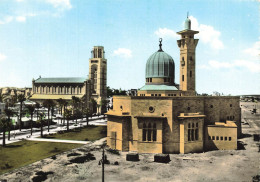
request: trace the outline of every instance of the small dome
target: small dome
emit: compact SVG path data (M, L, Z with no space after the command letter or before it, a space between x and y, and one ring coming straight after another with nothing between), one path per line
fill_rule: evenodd
M184 28L186 30L190 30L191 28L191 21L187 16L187 20L186 18Z
M162 50L160 50L151 55L147 61L146 66L146 78L167 78L167 77L172 78L172 79L174 83L175 70L175 66L173 58Z

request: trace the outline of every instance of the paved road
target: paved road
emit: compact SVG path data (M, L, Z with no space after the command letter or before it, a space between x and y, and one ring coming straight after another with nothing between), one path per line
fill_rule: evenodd
M31 140L39 141L43 141L43 139L39 139L38 137L40 137L40 128L33 128L33 135L30 135L30 129L22 129L21 131L17 130L15 130L11 131L11 138L9 142L7 139L7 134L6 137L6 144L13 143L24 139ZM59 131L63 130L67 130L66 121L64 126L60 124L60 120L53 120L59 124L49 126L51 127L50 128L50 133L49 131L48 133L47 126L43 127L43 134L57 133ZM107 123L107 119L104 119L102 115L102 117L98 117L96 116L91 118L90 117L89 124L92 125L106 125ZM83 120L83 121L80 119L79 118L77 126L74 121L69 121L70 126L68 127L71 129L82 127L87 125L86 120ZM45 139L45 141L59 142L68 143L73 143L86 144L89 142L83 141L79 141L61 140ZM0 135L0 142L2 145L2 132Z

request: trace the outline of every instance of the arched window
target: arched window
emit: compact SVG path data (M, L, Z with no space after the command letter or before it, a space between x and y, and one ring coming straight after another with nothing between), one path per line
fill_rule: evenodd
M153 141L157 141L157 136L156 123L154 123L153 126Z
M147 132L147 130L146 125L147 124L143 123L143 141L146 141L147 136L146 138Z
M190 77L192 77L192 71L190 71Z
M148 127L148 136L147 140L150 141L151 141L152 137L151 138L152 132L151 122L150 124L149 122Z

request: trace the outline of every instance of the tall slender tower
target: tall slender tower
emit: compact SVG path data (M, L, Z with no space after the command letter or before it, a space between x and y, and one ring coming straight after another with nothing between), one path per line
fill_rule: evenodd
M89 78L91 81L91 94L92 92L91 98L95 99L97 103L99 106L102 99L106 99L107 95L107 61L105 58L105 54L104 47L102 46L94 46L92 51L91 52L91 57L89 60Z
M180 49L180 90L188 92L187 93L187 95L195 95L196 87L195 79L196 81L195 67L196 63L195 54L196 47L199 39L194 39L194 35L200 32L192 30L191 29L191 20L187 17L185 24L184 30L176 33L180 35L181 35L181 39L177 41L178 46Z

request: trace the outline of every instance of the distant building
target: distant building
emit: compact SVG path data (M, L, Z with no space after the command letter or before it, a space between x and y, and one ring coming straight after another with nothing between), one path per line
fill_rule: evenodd
M99 105L102 99L106 99L107 95L107 89L106 91L107 81L107 61L105 58L105 54L104 47L100 46L95 46L91 52L91 57L89 60L89 78L85 77L64 77L44 78L40 77L37 79L32 81L32 96L30 99L34 101L42 102L47 99L57 100L61 98L65 100L71 100L73 96L84 98L88 108L91 104L91 99L94 99Z
M177 33L182 36L177 42L180 49L180 85L175 83L175 67L173 58L162 50L162 45L160 40L159 50L150 56L146 64L146 83L137 93L138 96L113 96L113 108L107 112L108 117L107 126L107 145L114 149L125 151L135 151L141 153L181 153L200 152L217 149L237 149L237 137L241 135L241 111L239 103L239 97L223 96L196 96L195 49L199 39L194 39L194 35L200 32L191 30L191 22L188 17L185 22L185 29Z
M137 89L131 89L127 91L127 95L130 96L137 96Z

